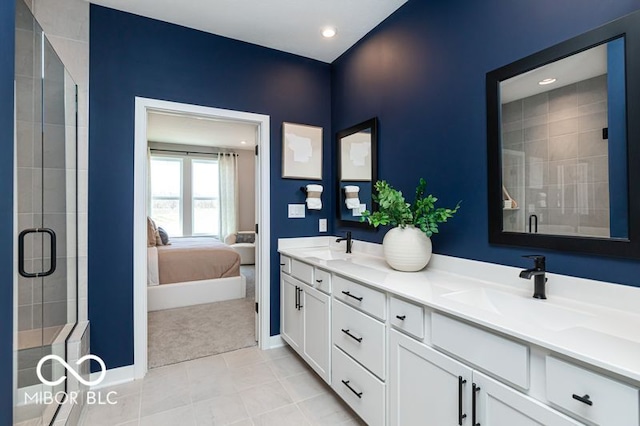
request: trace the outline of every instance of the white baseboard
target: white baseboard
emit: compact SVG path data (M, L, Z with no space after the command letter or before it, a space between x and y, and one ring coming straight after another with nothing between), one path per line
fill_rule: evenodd
M285 346L285 343L281 336L282 335L276 335L274 336L270 336L266 346L266 349L272 349Z
M133 364L128 366L126 366L107 370L104 380L99 384L91 388L91 390L96 390L133 381L135 378L134 372L135 373ZM90 381L95 381L99 377L100 373L91 373L90 377Z

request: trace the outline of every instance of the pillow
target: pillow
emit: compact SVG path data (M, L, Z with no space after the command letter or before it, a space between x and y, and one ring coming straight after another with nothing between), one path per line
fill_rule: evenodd
M168 234L162 227L158 227L158 232L163 246L164 245L169 245L172 243L170 243Z
M154 221L149 217L147 217L147 246L150 247L154 247L157 245L156 242L156 226Z
M237 244L242 243L255 243L255 233L239 233L237 234L236 235L236 242Z

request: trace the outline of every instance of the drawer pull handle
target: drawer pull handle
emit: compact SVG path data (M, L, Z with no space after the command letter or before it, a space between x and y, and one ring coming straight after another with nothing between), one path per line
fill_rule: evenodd
M403 316L396 315L396 318L402 321L404 321L406 319L406 315L401 315Z
M481 424L476 422L476 416L477 392L479 392L481 388L474 383L472 383L472 426L481 426Z
M362 301L363 299L363 297L358 297L353 295L348 291L342 291L342 293L349 297L350 297L359 301Z
M587 394L583 395L585 396L581 396L574 394L572 395L573 399L577 400L587 405L591 406L593 405L593 401L590 400L590 396Z
M280 263L280 266L285 266L285 263Z
M458 404L458 426L462 426L463 422L463 421L467 416L467 415L463 413L463 405L462 401L463 393L463 385L467 383L467 382L462 376L458 376L458 399L459 397Z
M351 334L349 329L341 329L341 331L350 337L355 340L359 343L361 343L363 339L362 337L357 337L352 334Z
M363 398L362 397L363 392L358 392L349 385L350 381L341 380L343 381L341 382L359 398Z
M321 279L316 279L317 284L318 283L322 283L324 281Z

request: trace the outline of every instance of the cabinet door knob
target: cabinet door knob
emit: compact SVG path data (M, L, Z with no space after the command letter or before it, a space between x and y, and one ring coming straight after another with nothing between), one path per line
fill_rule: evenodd
M352 334L351 334L349 329L341 329L341 331L350 337L355 340L359 343L361 343L363 339L362 337L357 337Z
M350 381L341 380L344 385L359 398L363 398L362 397L363 392L358 392L349 385Z
M350 297L356 300L361 301L363 300L363 297L358 297L353 295L348 291L342 291L342 293L349 297Z
M580 396L576 394L574 394L572 395L573 399L577 400L589 406L591 406L593 405L593 401L590 400L590 396L587 394Z

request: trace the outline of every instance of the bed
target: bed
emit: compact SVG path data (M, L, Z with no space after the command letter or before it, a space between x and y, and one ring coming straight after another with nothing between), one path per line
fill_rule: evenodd
M154 311L234 299L244 298L246 294L246 278L240 274L240 255L227 245L214 238L204 237L194 237L192 238L173 238L170 245L160 245L148 247L148 311Z

